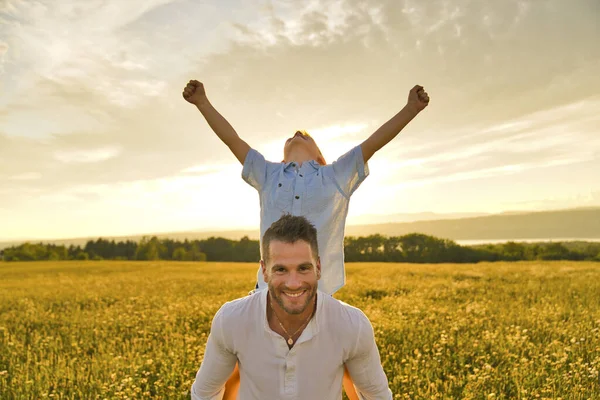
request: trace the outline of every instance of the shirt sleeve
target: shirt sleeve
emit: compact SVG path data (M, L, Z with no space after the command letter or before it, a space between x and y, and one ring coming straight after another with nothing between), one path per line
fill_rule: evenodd
M365 315L361 313L361 320L359 326L356 347L345 364L351 377L357 392L361 400L392 400L392 393L389 388L388 381L382 366L378 349L375 342L373 329L369 321Z
M227 348L224 335L222 309L214 316L205 351L204 357L191 389L191 396L192 400L222 400L225 389L225 384L234 370L235 365L237 361L237 357L232 351Z
M339 158L332 164L333 171L336 181L347 197L351 196L369 174L368 164L364 163L361 145L355 147Z
M242 175L243 180L260 192L263 190L268 176L273 173L280 164L265 160L264 156L255 149L250 149L247 154L243 164Z

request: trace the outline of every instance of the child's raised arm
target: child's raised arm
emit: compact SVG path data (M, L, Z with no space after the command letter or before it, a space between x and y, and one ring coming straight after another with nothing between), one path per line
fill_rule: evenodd
M363 158L365 163L371 158L373 154L384 146L400 133L400 132L412 119L428 105L429 101L428 95L424 90L422 86L417 85L410 90L407 103L405 107L376 131L366 140L361 145L361 149L363 154Z
M185 100L197 107L215 133L229 148L242 165L250 148L250 146L243 140L242 140L234 129L224 117L212 106L207 97L203 84L196 80L190 80L184 89L182 94Z

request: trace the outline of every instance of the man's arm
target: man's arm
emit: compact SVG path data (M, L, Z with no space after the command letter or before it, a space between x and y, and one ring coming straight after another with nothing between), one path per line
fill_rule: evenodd
M202 114L211 128L215 133L229 148L241 164L243 164L250 147L245 141L241 139L237 133L227 120L215 109L207 98L203 84L196 80L191 80L184 89L182 93L185 100L195 105Z
M214 317L203 360L191 389L191 396L192 400L218 400L222 399L225 389L225 385L228 379L234 370L238 357L227 348L223 337L222 318L220 311Z
M420 112L428 105L429 98L423 87L416 85L409 93L408 101L405 107L376 131L366 140L360 145L363 153L363 158L365 163L371 158L373 154L384 146L397 136L404 127Z
M359 326L356 346L349 359L345 361L345 365L353 382L360 399L363 400L392 400L392 393L389 387L388 380L382 367L378 349L375 342L373 329L367 317L363 314Z

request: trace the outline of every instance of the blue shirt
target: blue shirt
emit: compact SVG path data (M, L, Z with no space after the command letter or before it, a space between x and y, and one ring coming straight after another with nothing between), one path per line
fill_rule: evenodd
M260 202L260 243L266 230L285 213L306 217L317 228L319 253L322 271L318 289L331 295L345 285L344 255L343 248L345 224L349 206L350 197L369 174L368 165L364 163L361 147L358 145L331 164L323 166L314 161L304 162L300 167L296 162L278 163L268 161L257 151L251 148L245 159L241 177L258 191ZM257 278L259 290L267 287L259 267Z

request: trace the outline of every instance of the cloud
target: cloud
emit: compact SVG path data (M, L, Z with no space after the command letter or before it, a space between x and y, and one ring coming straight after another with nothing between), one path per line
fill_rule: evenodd
M337 125L320 128L313 129L308 133L312 135L318 136L320 140L325 140L329 141L337 139L341 137L352 136L363 131L367 128L367 124L363 123L361 124L351 124Z
M560 209L573 208L574 203L578 207L598 207L600 204L600 191L589 190L589 191L576 194L576 195L565 196L560 194L546 198L541 198L533 200L506 202L504 207L522 210L531 209Z
M564 157L560 158L554 158L541 161L524 161L521 163L505 163L499 166L478 168L461 171L449 172L442 174L436 173L424 178L419 177L405 180L393 187L402 189L430 185L440 183L465 181L494 178L521 173L527 170L570 165L589 161L593 158L582 159L578 157Z
M37 180L41 179L42 175L41 173L37 172L26 172L9 177L8 179L15 180Z
M599 66L600 52L595 50L590 53L590 36L598 29L584 7L574 8L555 1L550 6L531 2L526 6L516 1L498 3L457 1L405 2L403 7L393 3L347 1L337 2L322 2L318 10L301 9L291 16L282 11L256 27L249 24L240 29L240 38L228 52L208 60L206 69L207 85L223 86L258 99L258 104L266 105L265 112L284 115L288 118L301 118L283 113L284 109L297 105L297 115L303 115L311 125L325 125L325 120L312 123L311 119L321 119L320 110L326 110L330 125L349 115L385 116L385 106L393 104L401 108L403 95L417 80L431 89L432 104L440 121L463 124L471 119L501 120L574 100L597 92L600 86L594 70ZM548 30L557 14L564 12L573 16L565 22L564 29ZM319 106L315 112L304 106L311 103ZM334 5L339 5L343 12L334 14ZM564 80L571 81L570 89L565 91ZM235 65L245 65L242 74ZM270 90L264 90L265 82L269 82ZM309 38L328 38L315 41Z
M233 169L239 169L238 164L223 164L219 165L213 164L210 165L202 164L185 168L180 172L183 174L192 174L197 176L200 175L211 174Z
M390 177L396 172L403 174L403 180L429 184L450 179L466 180L520 173L528 170L555 166L577 164L600 159L600 139L595 132L600 120L595 111L600 105L600 98L593 98L588 100L534 113L481 130L472 127L460 132L450 132L449 138L441 137L428 145L412 148L410 143L395 144L389 156L398 162L386 161L386 169L391 169Z
M54 153L54 158L64 163L94 163L107 160L117 156L121 153L121 149L117 147L106 147L104 148L97 148L86 150L60 150Z
M547 22L553 14L532 2L524 12L518 2L483 6L464 1L426 3L407 1L400 5L345 0L305 3L275 2L251 23L231 25L237 34L226 50L202 58L197 75L205 82L210 99L251 145L266 149L272 141L279 155L282 139L297 129L310 129L318 142L358 143L403 106L408 89L421 78L431 86L432 105L385 151L392 155L403 148L410 148L410 154L399 153L403 160L426 159L436 153L440 164L469 159L483 163L491 156L490 147L507 145L516 151L540 140L529 130L531 121L518 119L531 108L521 106L522 102L535 103L534 98L554 98L544 85L520 85L514 89L493 91L504 80L504 60L494 69L481 68L481 61L492 44L495 53L507 58L514 37L527 28L531 14L540 11L538 17ZM39 23L40 30L21 29L22 39L31 39L30 50L45 46L39 65L32 66L37 98L20 97L2 110L0 118L13 136L12 126L29 127L21 135L41 131L46 139L21 146L19 138L2 153L10 159L14 146L58 173L45 184L68 185L92 179L98 182L147 179L175 175L203 160L205 164L227 160L228 150L219 142L194 108L182 102L179 94L182 86L176 75L162 75L155 50L174 43L155 32L140 41L140 30L148 20L163 14L153 12L167 3L159 1L138 8L124 17L113 2L87 4L79 11L70 5L45 4L52 13L22 8L19 15L28 23ZM77 160L70 149L102 149L118 146L121 153L73 171L54 164L54 154ZM573 72L577 97L596 89L594 83L583 88L585 73L579 81ZM332 138L325 127L348 127L351 120L359 127ZM168 51L160 61L171 67L184 57ZM15 160L10 168L12 175L23 172L24 164ZM567 57L577 55L577 46L561 49ZM62 21L68 30L45 34ZM109 23L95 30L83 29L100 20ZM45 123L41 124L27 117L34 109ZM521 126L504 126L507 115ZM574 94L567 92L560 102L566 103ZM565 87L553 77L557 92ZM419 39L424 47L419 51L413 44ZM518 54L510 63L523 63ZM489 32L506 41L490 39ZM577 24L589 27L587 18ZM439 164L426 160L431 168ZM445 49L442 55L437 50L439 45ZM101 171L92 164L103 164ZM528 69L521 73L533 77ZM470 127L477 120L480 127Z
M0 93L0 178L26 173L32 161L43 170L53 171L35 184L46 190L56 190L86 182L112 182L172 176L203 159L209 162L226 157L228 152L211 133L213 141L205 141L207 127L196 110L181 99L181 89L190 68L196 68L189 60L190 46L199 47L191 32L199 26L212 26L212 6L193 2L187 3L168 1L133 1L125 3L111 0L107 1L67 2L29 2L3 1L0 13L7 23L0 28L0 35L8 41L18 67L10 71L5 80L7 90ZM24 190L34 182L11 182L9 187ZM177 30L173 30L173 20L178 20ZM0 181L0 190L10 184Z
M5 56L9 49L9 45L7 43L0 40L0 75L4 74L4 70Z
M597 159L597 139L600 50L593 40L599 35L595 17L600 11L595 0L583 0L575 6L556 0L541 2L511 0L504 2L453 0L382 2L371 0L273 1L258 9L254 2L239 1L235 13L218 3L161 1L7 1L0 4L0 59L5 68L0 95L0 190L2 207L28 199L64 194L82 199L112 198L121 189L134 199L129 189L153 191L151 182L179 182L173 189L185 191L192 180L224 172L235 181L241 168L194 107L182 101L181 90L187 79L203 80L211 101L249 144L278 159L284 139L299 128L311 131L329 161L363 140L404 106L408 90L416 83L423 84L433 98L430 107L373 159L372 173L396 183L400 174L409 185L508 176L557 164L575 166L578 160ZM378 172L378 158L386 165Z
M15 93L30 93L36 90L38 82L51 81L64 86L77 86L86 89L89 96L101 96L118 105L130 106L144 97L161 95L165 83L148 73L141 79L138 71L148 71L152 63L153 52L152 37L147 41L139 37L139 32L127 31L129 27L156 9L166 5L173 0L132 1L124 3L115 1L92 1L83 2L31 2L9 1L5 7L7 22L3 28L4 35L14 48L19 68L12 71L11 78Z

